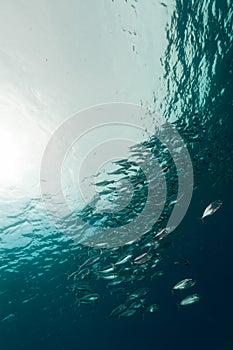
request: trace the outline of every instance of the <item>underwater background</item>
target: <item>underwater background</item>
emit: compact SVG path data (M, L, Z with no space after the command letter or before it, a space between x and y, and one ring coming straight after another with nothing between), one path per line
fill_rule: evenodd
M49 1L10 1L0 4L1 23L0 80L1 165L0 188L0 348L4 350L19 349L169 349L233 349L232 320L233 305L232 294L233 283L232 232L233 156L232 83L232 2L227 0L167 0L163 2L151 0ZM128 261L126 270L120 267L116 273L123 278L117 287L113 287L97 273L132 253L132 259L144 253L151 236L129 246L110 251L78 245L53 227L48 219L39 191L39 173L41 157L49 136L62 121L79 110L101 103L122 101L137 103L162 115L175 125L186 144L192 160L194 172L194 189L191 204L184 219L174 232L148 251L158 259L158 268L149 259L142 268ZM139 301L134 313L125 317L112 317L111 312L135 291L144 288ZM173 285L185 278L193 278L197 283L188 291L172 291ZM200 220L205 208L215 200L222 200L222 206L213 216ZM197 303L183 307L179 305L181 299L192 293L202 296ZM93 292L98 301L87 305L79 300ZM156 304L158 308L155 313L146 313L147 307ZM148 149L152 146L148 140Z

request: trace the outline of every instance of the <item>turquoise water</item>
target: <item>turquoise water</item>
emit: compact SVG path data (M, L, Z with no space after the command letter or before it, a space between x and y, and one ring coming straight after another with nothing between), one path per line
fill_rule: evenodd
M169 203L173 201L177 186L176 170L171 166L166 176L168 184L168 202L155 229L136 243L113 250L91 248L78 245L57 230L50 222L39 194L33 194L27 189L20 196L21 187L8 184L2 187L0 205L1 236L0 241L1 258L0 267L1 278L0 295L0 332L2 349L77 349L102 348L145 349L155 347L159 349L232 349L232 267L231 213L232 209L232 96L232 7L230 1L171 1L163 2L125 1L123 5L107 0L102 2L95 17L106 19L106 26L99 29L103 36L111 31L124 34L124 44L131 56L126 55L129 65L133 62L137 68L146 67L142 80L143 92L135 83L135 97L127 91L134 89L134 82L121 88L119 99L141 101L142 105L162 115L176 126L188 147L194 168L194 193L188 212L181 224L173 233L156 244L150 245L154 233L162 229L172 208ZM59 104L46 86L46 69L37 62L38 57L22 50L13 41L9 32L9 42L15 50L8 51L7 46L3 46L2 61L7 53L14 68L12 75L6 75L2 89L13 91L21 90L24 103L29 89L34 89L29 111L37 116L35 123L46 130L45 134L53 128L55 119L60 124L63 114L68 115L77 106L72 98L63 97L67 104ZM110 317L112 309L127 302L130 295L142 287L145 293L139 299L140 305L131 317ZM117 286L111 286L113 280L106 280L100 272L130 255L128 262L119 265L114 271L121 280ZM207 205L219 198L223 203L222 208L204 222L199 219ZM190 291L172 292L173 285L187 276L198 281ZM147 189L142 173L135 183L142 183L142 189L134 198L136 211L140 211ZM60 11L63 25L74 21L76 15L61 2L58 6ZM182 298L193 293L201 294L200 301L185 308L177 306ZM93 97L92 104L106 102L109 92L106 80L102 85L96 72L95 79L103 89L103 95ZM167 25L160 30L160 50L156 49L158 34L156 24L153 34L153 16L162 18ZM49 18L54 25L56 18L49 7L45 12L45 21L35 23L42 31ZM44 75L36 79L27 61L30 57ZM113 77L119 76L120 64L126 69L127 65L120 61L120 54L118 60L112 63ZM87 305L80 301L82 297L93 293L97 296L98 301ZM27 82L14 82L19 63L22 63L20 74L28 76ZM78 98L92 94L89 83L77 92ZM166 165L169 161L168 154L158 146L160 162ZM77 82L68 77L64 82L65 91L70 92ZM14 15L30 12L30 6L24 3L22 9L14 9ZM128 163L119 167L126 176L131 177ZM159 305L155 313L144 313L150 304ZM156 151L156 143L153 139L143 145ZM141 264L133 263L143 253L148 260ZM52 36L51 43L59 39L60 32L55 35L52 27L49 32ZM112 27L106 18L111 7ZM83 35L79 34L74 42L77 47ZM3 126L8 124L6 114L2 114ZM80 19L83 9L81 4L76 16ZM55 86L61 75L51 77ZM61 57L68 59L69 53L61 51ZM33 130L32 123L28 118L29 132ZM142 146L138 145L138 151L143 158ZM93 36L83 29L89 39ZM88 220L88 213L84 211L83 216ZM97 56L101 62L102 52ZM69 102L72 107L66 112ZM129 76L135 73L129 69ZM98 214L94 219L98 224Z

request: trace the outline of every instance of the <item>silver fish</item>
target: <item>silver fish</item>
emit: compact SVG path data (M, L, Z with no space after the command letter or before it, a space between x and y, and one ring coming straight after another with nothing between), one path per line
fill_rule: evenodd
M151 266L152 269L156 267L157 267L157 266L161 260L161 258L157 258L157 260L156 258Z
M190 278L185 278L187 279L184 279L178 282L173 286L173 290L182 290L193 287L196 283L196 281Z
M145 252L135 258L133 262L136 263L146 256L148 254Z
M137 310L138 309L126 309L126 310L122 312L119 316L120 317L129 317L135 314Z
M110 267L100 271L98 271L98 273L103 274L107 274L114 271L115 270L114 266L112 266Z
M131 254L129 254L127 255L116 262L115 265L121 265L129 261L133 255Z
M87 284L81 283L77 284L74 284L74 289L80 292L89 292L91 291L91 287L90 285L86 283Z
M129 306L130 309L137 309L143 307L143 302L144 304L145 299L139 299L141 300L137 300L131 303Z
M201 296L200 298L200 295L195 293L195 294L190 295L181 300L180 305L183 306L189 305L194 303L200 300Z
M127 305L126 304L122 304L113 309L110 315L111 317L115 317L118 316L127 309Z
M158 310L159 309L159 305L157 304L153 304L149 306L148 306L146 310L146 312L152 313Z
M102 278L108 280L113 280L118 277L119 277L118 274L114 274L108 275L109 274L104 275L104 274L100 276Z
M147 314L150 314L156 312L158 309L159 311L159 305L157 304L153 304L149 306L148 306L143 314L143 320Z
M90 271L90 269L86 267L82 268L84 269L79 269L79 270L75 272L68 276L70 277L68 278L73 277L74 280L80 279L84 279L89 275Z
M0 320L2 321L6 321L11 319L15 317L16 314L10 313L12 314L10 314L4 318Z
M151 277L151 280L155 278L156 277L158 277L166 275L166 272L163 270L158 270L160 271L156 271L151 275L150 279Z
M110 282L109 282L107 286L109 287L118 285L122 283L123 282L125 282L125 278L122 276L118 276L118 277L114 279Z
M153 255L152 254L144 253L134 259L133 263L139 265L145 264L147 262L151 259Z
M92 303L97 303L99 299L99 294L95 293L91 294L89 294L82 297L77 300L81 303L87 304Z
M182 260L177 260L173 262L174 264L179 265L179 264L182 265L189 266L190 264L189 260L187 259L180 259Z
M129 300L133 300L134 299L139 298L146 295L149 291L149 289L147 288L140 288L129 295Z
M222 206L222 202L219 200L217 200L208 205L206 209L205 209L201 218L202 219L203 219L208 216L211 215L212 215Z
M86 267L84 266L89 266L93 265L100 260L100 256L96 256L98 257L92 257L87 259L80 267L81 268Z

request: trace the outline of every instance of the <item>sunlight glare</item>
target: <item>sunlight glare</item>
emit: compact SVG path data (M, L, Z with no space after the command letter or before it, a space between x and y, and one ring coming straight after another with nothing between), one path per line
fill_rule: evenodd
M4 130L0 130L0 185L3 186L10 185L14 186L20 180L22 173L22 159L23 153L19 143L15 135L14 135L8 131Z

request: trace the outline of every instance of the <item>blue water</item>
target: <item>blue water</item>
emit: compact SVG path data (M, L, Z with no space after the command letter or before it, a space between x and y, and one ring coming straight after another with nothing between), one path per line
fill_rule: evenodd
M161 243L158 251L162 258L158 268L166 274L151 280L150 272L146 273L143 279L135 281L135 286L131 283L125 287L125 292L142 287L150 288L145 305L158 303L159 311L143 319L143 309L131 317L116 319L108 317L112 310L124 301L124 296L111 295L106 287L107 282L92 275L84 278L100 296L99 304L79 305L73 279L68 277L89 257L99 252L77 245L55 229L49 221L39 196L26 202L1 199L1 206L0 270L0 345L2 350L21 349L119 349L200 349L233 350L232 321L233 304L232 299L233 276L232 267L232 209L233 146L232 95L232 17L233 9L230 1L177 1L165 1L161 6L166 11L170 10L166 30L166 47L161 60L162 74L160 78L160 87L151 92L151 100L142 102L174 123L185 141L193 163L195 180L193 197L187 214L177 229ZM171 293L173 284L188 276L198 281L191 293L195 292L201 295L200 302L182 308L178 304L189 292ZM220 198L224 205L213 215L202 222L200 218L206 206ZM128 1L129 10L132 4L138 9L137 16L144 1ZM119 257L124 252L123 248L115 253ZM184 264L185 258L190 264ZM140 252L140 244L136 249Z

